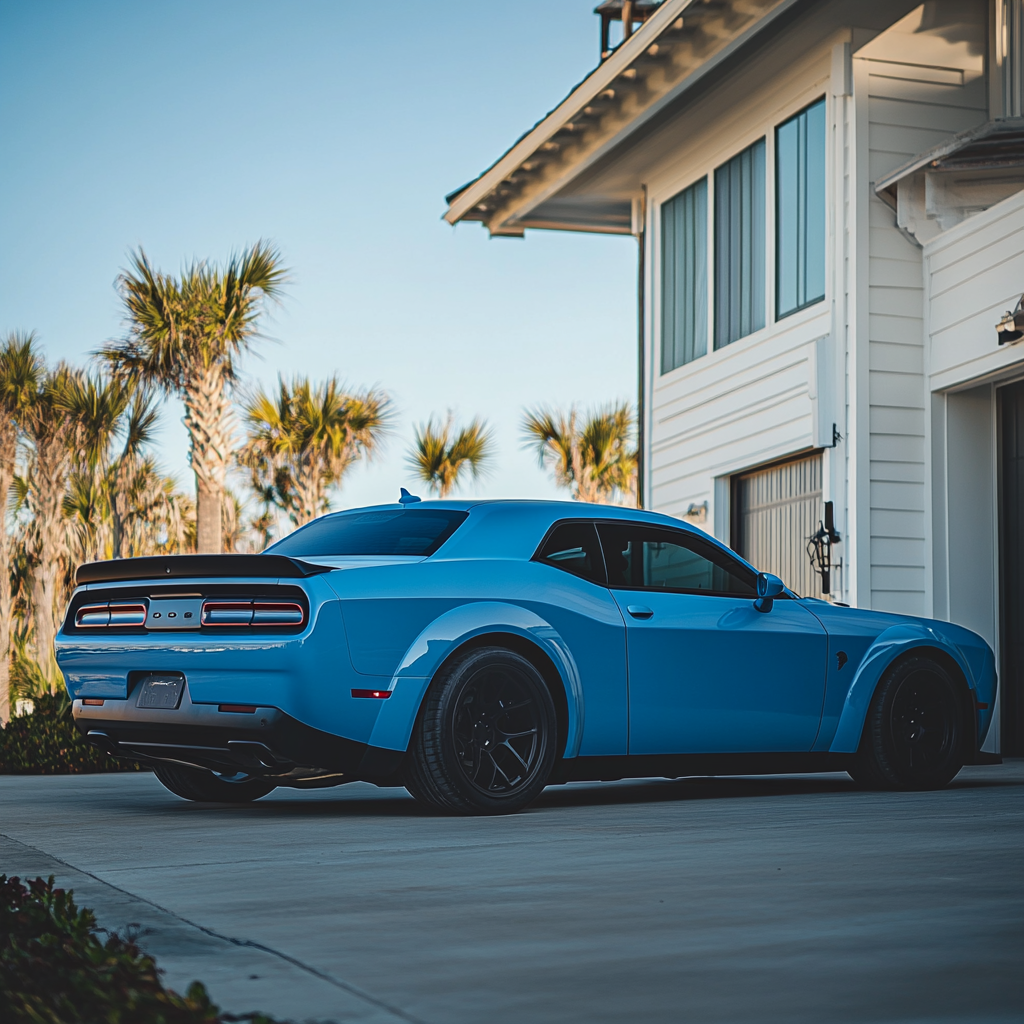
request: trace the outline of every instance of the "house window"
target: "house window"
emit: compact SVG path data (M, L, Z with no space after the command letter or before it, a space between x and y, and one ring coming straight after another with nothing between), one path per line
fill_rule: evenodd
M662 205L662 349L661 372L666 373L706 353L707 345L707 180L702 179Z
M825 103L823 99L808 107L776 129L776 245L777 317L781 318L825 298Z
M762 138L715 171L715 349L721 348L764 327L765 323L765 142Z

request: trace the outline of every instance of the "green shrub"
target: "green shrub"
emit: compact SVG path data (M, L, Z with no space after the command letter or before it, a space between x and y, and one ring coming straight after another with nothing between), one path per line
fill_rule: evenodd
M238 1016L221 1014L201 983L194 982L184 997L164 987L154 960L143 953L132 940L112 933L102 942L93 912L76 907L72 891L53 887L53 878L29 880L27 889L17 877L0 876L0 1000L5 1024L208 1024L244 1020L259 1024L274 1024L273 1019L257 1014Z
M132 762L112 758L86 741L75 729L68 700L65 694L51 695L33 697L35 709L32 714L11 719L6 727L0 730L0 774L67 774L140 770L140 766Z

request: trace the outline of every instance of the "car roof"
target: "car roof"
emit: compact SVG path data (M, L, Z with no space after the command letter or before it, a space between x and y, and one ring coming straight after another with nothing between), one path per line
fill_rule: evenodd
M628 506L582 502L573 500L541 499L498 499L452 499L436 500L428 499L406 504L395 503L356 507L329 513L328 516L350 513L402 509L411 510L444 509L467 511L485 508L520 507L534 511L548 511L554 519L641 519L655 523L700 530L684 521L667 514Z

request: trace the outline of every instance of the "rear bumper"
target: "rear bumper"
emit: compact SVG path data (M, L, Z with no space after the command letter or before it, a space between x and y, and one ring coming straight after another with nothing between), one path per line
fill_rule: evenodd
M231 774L242 772L276 781L278 785L312 786L362 780L387 784L399 770L404 752L382 749L327 733L304 724L275 707L256 707L254 712L221 711L219 705L192 703L187 684L177 710L137 708L134 692L126 699L105 699L101 706L85 705L80 698L72 702L76 727L90 742L116 757L128 758L145 763L175 763Z

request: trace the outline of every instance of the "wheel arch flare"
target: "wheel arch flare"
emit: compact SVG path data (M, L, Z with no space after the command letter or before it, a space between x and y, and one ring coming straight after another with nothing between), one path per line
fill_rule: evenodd
M829 749L835 753L855 753L859 748L869 707L882 676L896 662L913 653L937 655L956 670L973 710L978 709L975 720L978 749L983 743L991 721L995 690L994 658L987 646L983 652L973 645L966 653L952 636L945 636L944 624L924 620L896 624L881 632L866 652L848 689L837 727ZM952 627L959 634L968 632Z
M426 626L408 648L390 682L391 697L383 702L369 741L371 746L403 751L408 748L417 717L431 682L452 656L469 646L479 645L486 637L503 635L517 640L521 653L529 657L530 648L543 657L557 674L562 693L552 693L557 709L564 711L565 744L562 756L569 758L577 756L582 737L584 721L584 696L578 668L567 645L557 630L537 614L518 605L504 602L473 602L450 609ZM551 672L538 665L549 684Z

